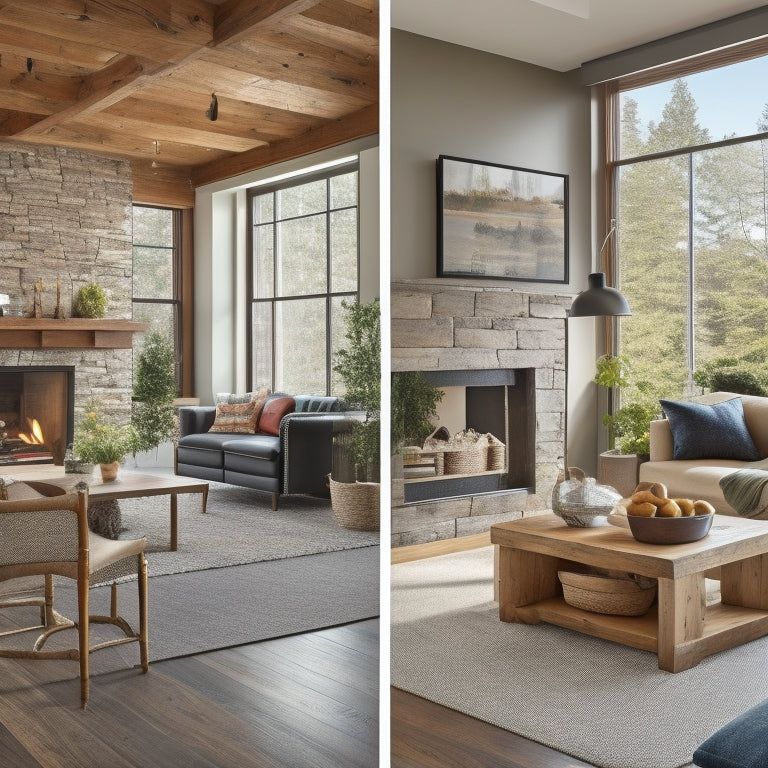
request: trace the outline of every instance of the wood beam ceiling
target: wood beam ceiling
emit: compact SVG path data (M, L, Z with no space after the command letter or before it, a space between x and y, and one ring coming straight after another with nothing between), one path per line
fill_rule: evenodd
M280 158L297 156L378 131L378 0L143 0L48 0L44 3L21 0L0 1L0 137L8 141L64 146L131 159L135 174L151 187L151 180L186 179L188 200L195 186L249 170ZM216 121L206 116L214 94L219 105Z

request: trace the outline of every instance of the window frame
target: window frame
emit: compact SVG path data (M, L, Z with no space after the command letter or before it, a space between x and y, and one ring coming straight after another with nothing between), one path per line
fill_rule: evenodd
M604 155L604 200L603 223L618 221L619 195L619 178L623 167L665 158L686 156L690 172L695 153L768 139L768 132L762 132L659 152L623 158L619 158L621 113L620 96L623 92L742 62L755 58L768 56L768 39L761 39L715 51L617 78L602 84ZM619 256L616 237L608 238L600 254L600 269L605 273L608 284L620 287ZM619 325L614 321L605 323L605 351L618 355L621 350ZM694 317L689 313L685 320L688 327L687 351L688 363L692 368L694 361L694 338L693 329ZM695 261L693 237L688 237L688 263ZM689 280L688 291L693 291L693 284ZM610 227L604 226L606 233Z
M247 217L247 254L245 275L246 325L246 383L249 390L257 384L253 381L254 347L253 329L254 307L258 304L271 304L271 352L270 389L275 390L277 351L277 344L275 336L275 321L278 304L286 302L325 299L325 328L326 350L325 396L332 395L332 361L333 345L332 304L334 299L341 298L360 300L360 166L359 157L328 167L297 175L290 178L248 188L246 197ZM254 198L268 194L274 195L280 191L309 184L319 180L326 181L327 204L324 213L328 223L332 212L353 208L357 211L356 264L356 286L354 291L330 291L293 295L278 295L277 248L273 249L273 278L272 295L266 298L254 296L254 235L256 228L253 215ZM357 193L354 206L330 207L330 190L331 178L357 172ZM327 289L332 286L332 228L327 225L325 235L326 241L325 260ZM274 218L272 225L302 217L287 217L283 219ZM277 239L277 226L273 236Z
M133 248L154 248L171 251L172 267L172 299L144 297L135 297L132 289L131 305L169 305L173 307L174 319L173 340L176 362L177 395L183 395L186 391L185 382L184 349L192 344L191 339L187 340L183 328L183 302L184 288L182 279L183 271L182 266L185 240L183 233L185 229L184 212L180 209L167 206L139 203L132 203L132 213L138 208L142 208L169 211L172 217L172 247L143 244L136 242L132 236L132 266L134 270Z

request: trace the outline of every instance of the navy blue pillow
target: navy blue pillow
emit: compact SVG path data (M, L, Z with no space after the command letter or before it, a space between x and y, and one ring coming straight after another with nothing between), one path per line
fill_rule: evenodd
M766 740L766 724L768 720L768 701L764 701L724 726L704 742L693 754L694 764L702 768L764 768L768 763L768 744Z
M717 404L707 405L701 403L660 400L662 408L669 422L673 438L674 459L727 459L747 461L757 461L761 458L747 427L744 417L742 400L738 397Z

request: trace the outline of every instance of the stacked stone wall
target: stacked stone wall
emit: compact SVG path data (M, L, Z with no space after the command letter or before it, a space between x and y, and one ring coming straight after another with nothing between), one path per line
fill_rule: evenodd
M532 492L516 490L507 493L471 496L408 504L402 503L402 481L394 479L392 494L392 545L398 547L487 531L492 524L539 512L550 506L550 496L563 462L565 438L566 381L565 368L565 319L572 297L552 294L538 294L482 284L470 285L451 280L407 280L393 282L391 286L391 362L393 371L535 369L536 434L535 439L535 487Z
M0 142L0 292L11 298L10 312L31 313L36 282L41 280L43 317L53 317L57 297L56 280L60 281L61 302L66 318L71 316L72 298L82 285L94 281L104 288L108 296L107 318L132 318L132 180L129 162L70 149ZM63 365L75 367L75 408L80 413L92 398L97 401L108 416L121 421L130 417L132 362L132 350L90 349L0 350L0 366Z

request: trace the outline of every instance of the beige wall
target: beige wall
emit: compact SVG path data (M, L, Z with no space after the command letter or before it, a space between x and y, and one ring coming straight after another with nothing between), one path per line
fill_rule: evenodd
M569 197L570 283L560 284L502 281L476 281L520 291L573 295L586 287L586 276L592 269L590 91L579 83L577 73L559 73L498 56L393 29L391 48L391 243L390 264L392 279L433 278L436 274L436 199L435 160L442 154L569 175ZM596 470L597 424L592 378L596 356L594 320L571 321L569 368L569 462L592 473Z

